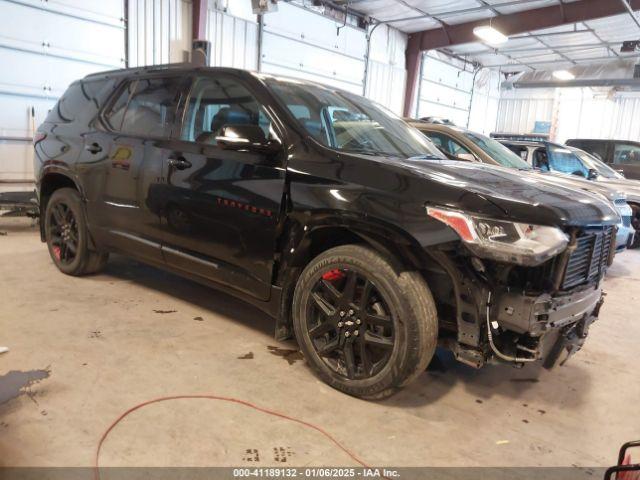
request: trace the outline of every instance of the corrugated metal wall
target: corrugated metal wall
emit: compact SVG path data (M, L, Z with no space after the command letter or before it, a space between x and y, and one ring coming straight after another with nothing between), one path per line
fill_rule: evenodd
M210 66L223 66L254 70L258 70L258 23L254 21L241 18L213 9L208 9L207 38L211 43L212 52L210 58Z
M44 118L49 110L71 82L90 73L124 66L124 12L122 0L106 0L88 3L81 0L48 1L32 0L9 1L0 0L0 18L2 22L0 33L0 128L0 181L31 181L33 177L33 157L31 141L33 130Z
M543 122L552 122L554 106L554 89L533 89L531 90L502 90L500 98L496 131L506 133L529 133L533 132L536 121Z
M556 136L557 140L564 141L570 138L610 138L634 140L640 140L640 94L620 93L612 93L608 91L600 91L592 89L559 89L558 102L558 114Z
M371 35L369 64L367 74L366 96L384 105L396 113L401 114L403 106L406 77L405 62L405 52L407 44L407 35L395 29L383 25L376 28Z
M640 140L640 94L636 93L613 92L609 89L585 88L560 88L556 89L527 89L503 90L501 94L497 130L512 133L533 133L535 121L552 122L551 133L552 139L563 142L569 138L608 138Z
M128 0L128 41L129 63L130 67L188 61L191 48L192 16L192 3L188 0Z

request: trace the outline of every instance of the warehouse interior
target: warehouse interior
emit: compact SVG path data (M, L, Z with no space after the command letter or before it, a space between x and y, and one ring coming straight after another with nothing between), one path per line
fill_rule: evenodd
M0 0L0 151L0 347L0 415L0 467L303 467L535 467L522 478L596 478L617 461L619 446L640 437L638 376L640 329L635 312L640 292L640 251L629 247L617 253L602 282L607 298L583 348L563 366L548 371L539 365L492 364L478 370L457 361L451 353L439 348L427 370L393 397L372 402L340 393L314 376L294 339L276 340L273 321L261 310L234 297L121 255L112 255L104 271L82 278L59 274L40 238L34 147L38 129L72 82L96 72L182 63L234 68L317 83L365 97L405 119L435 118L482 135L503 134L564 144L569 139L640 141L640 0ZM121 414L154 398L180 397L135 411L115 425ZM491 43L473 31L487 26L507 38ZM424 478L421 470L406 470L400 478Z

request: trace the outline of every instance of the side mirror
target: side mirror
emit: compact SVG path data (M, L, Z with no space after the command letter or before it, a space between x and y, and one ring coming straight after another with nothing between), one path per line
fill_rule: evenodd
M469 161L473 162L477 160L476 159L474 155L470 153L461 153L457 155L457 159L465 161Z
M599 173L594 169L589 169L587 178L590 180L592 180L596 179L599 175Z
M268 140L260 126L251 124L240 124L238 125L225 125L221 130L219 135L215 137L216 143L218 147L224 150L241 151L247 151L266 154L272 154L276 153L281 149L282 145L278 140Z

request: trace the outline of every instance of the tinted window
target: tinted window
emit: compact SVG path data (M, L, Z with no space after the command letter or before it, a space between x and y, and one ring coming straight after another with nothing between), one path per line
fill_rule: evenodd
M602 141L580 140L569 140L567 144L584 150L593 155L600 160L606 159L608 142Z
M527 170L532 168L528 164L506 147L497 141L483 135L469 132L463 134L479 148L501 165L507 167Z
M632 144L616 144L615 147L614 154L613 163L618 164L640 163L640 147L636 146Z
M539 147L534 151L532 159L533 167L537 168L543 171L550 171L550 166L548 158L547 151L545 147Z
M433 141L433 142L437 147L449 154L456 157L463 153L470 154L471 152L465 147L447 135L437 132L429 132L425 134Z
M175 120L175 111L180 97L182 80L177 78L168 78L140 79L128 83L123 89L117 99L105 115L105 119L112 129L134 135L156 137L169 137Z
M106 80L101 80L87 81L84 80L75 82L69 86L63 95L57 102L53 109L49 111L45 121L48 122L58 123L62 122L66 123L75 121L78 115L88 109L97 110L99 103L99 94L102 90L107 82Z
M523 146L509 144L505 144L506 149L507 148L512 152L520 157L523 161L527 161L528 159L528 151L527 147Z
M203 143L215 143L215 137L219 135L223 127L230 125L256 125L261 127L267 140L271 135L271 122L263 107L249 91L244 86L233 79L221 77L202 77L197 79L191 92L189 104L181 138L185 140Z
M371 155L383 155L402 158L417 157L443 159L443 155L418 131L404 122L398 117L383 107L363 97L333 88L282 80L265 76L265 81L279 99L287 108L309 135L325 146L341 151Z
M601 176L605 178L616 179L624 179L624 176L615 171L603 162L598 159L594 156L582 150L577 149L573 149L573 151L589 169L593 169Z

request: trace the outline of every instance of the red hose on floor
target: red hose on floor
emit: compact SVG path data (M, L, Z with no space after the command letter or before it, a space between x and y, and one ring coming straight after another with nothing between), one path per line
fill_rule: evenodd
M100 438L96 451L95 458L95 480L99 480L99 457L102 446L109 434L121 420L133 412L151 404L180 399L205 399L223 401L238 404L248 407L266 414L294 422L321 433L356 462L364 468L371 468L344 446L330 434L320 427L308 422L271 410L264 408L243 400L230 397L225 397L213 395L199 394L201 395L182 395L162 397L150 400L139 404L132 407L123 413L114 421L110 425Z

